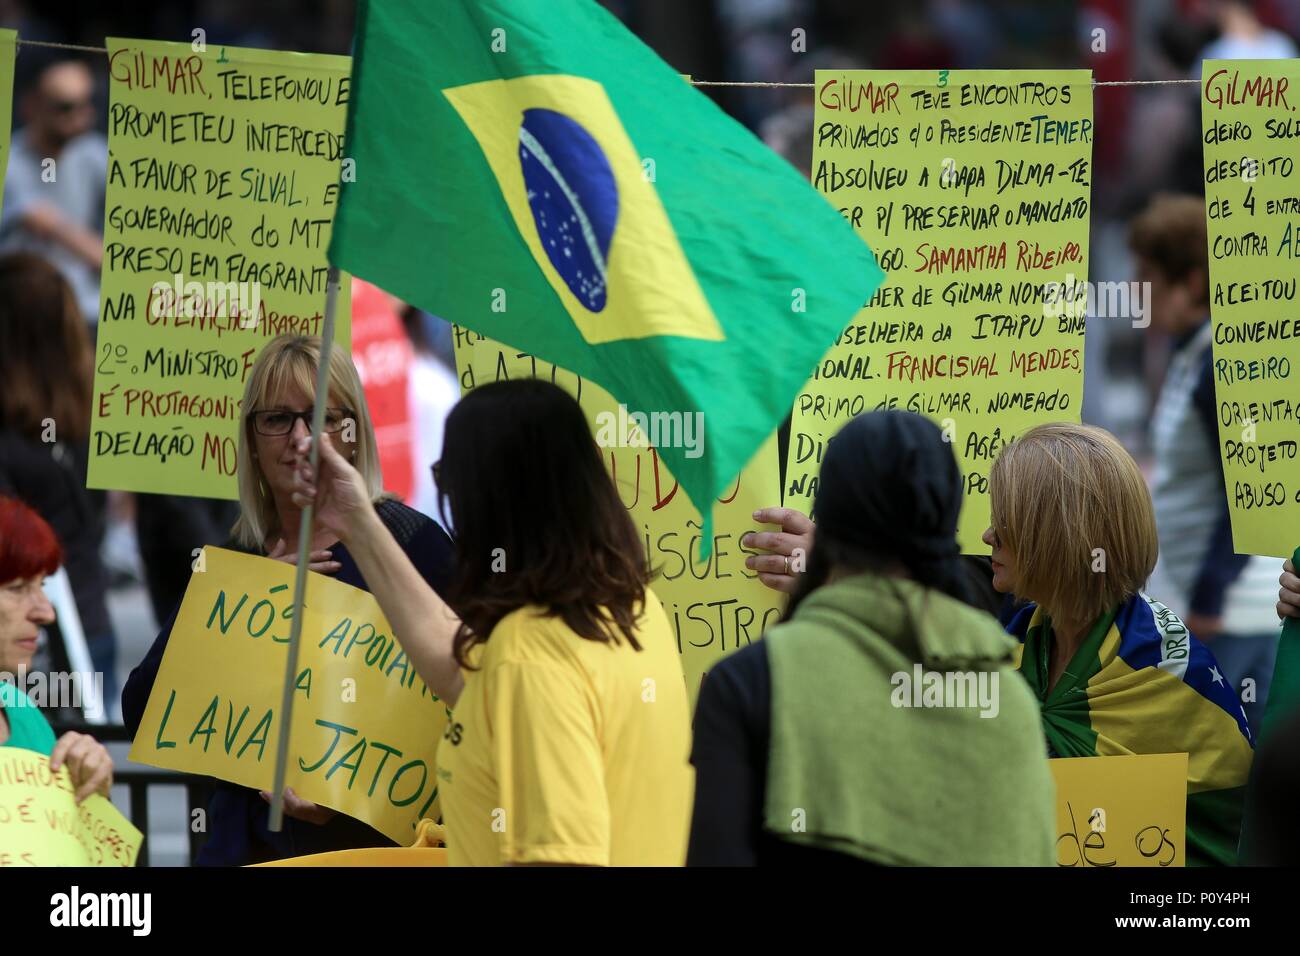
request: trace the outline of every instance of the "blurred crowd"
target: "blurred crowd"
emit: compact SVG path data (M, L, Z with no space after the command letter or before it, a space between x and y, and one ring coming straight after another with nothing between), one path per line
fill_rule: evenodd
M165 618L185 587L193 547L225 542L236 513L234 502L86 490L85 476L104 208L107 86L102 54L23 46L17 58L13 132L0 230L0 489L25 498L47 518L61 539L82 629L96 668L107 674L106 700L116 702L115 675L135 662L115 660L118 631L107 600L114 588L146 587L157 624ZM1208 295L1197 87L1193 84L1100 87L1094 92L1097 122L1090 269L1093 281L1151 281L1158 292L1152 327L1141 329L1124 317L1088 322L1084 420L1115 432L1143 466L1161 515L1162 574L1199 626L1197 634L1257 637L1273 632L1264 569L1232 553L1213 431L1213 388L1206 394ZM1089 68L1098 80L1184 80L1197 77L1202 57L1293 57L1300 32L1300 0L1081 0L877 0L605 0L607 5L678 70L699 79L810 83L817 68ZM100 47L106 35L188 40L202 27L207 43L347 54L355 5L348 0L142 2L121 9L81 0L50 9L20 0L0 0L0 23L25 39ZM440 319L399 303L395 306L410 344L409 419L422 444L411 454L410 503L426 513L437 513L429 464L436 456L440 425L457 393L449 325ZM808 88L709 88L709 94L806 174L812 153L812 93ZM1256 667L1268 641L1242 645L1240 669ZM59 164L56 182L43 176L48 158ZM54 440L44 433L51 417L58 423Z

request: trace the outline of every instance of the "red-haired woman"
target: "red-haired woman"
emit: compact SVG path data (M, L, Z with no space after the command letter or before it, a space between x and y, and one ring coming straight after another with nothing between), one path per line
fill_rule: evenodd
M68 768L78 803L96 792L108 797L112 781L112 759L106 749L90 736L70 731L56 741L53 730L35 705L8 677L25 673L37 648L39 627L54 622L54 611L42 588L43 578L58 568L63 554L52 529L39 515L17 500L0 497L0 745L31 750L49 756L51 769Z

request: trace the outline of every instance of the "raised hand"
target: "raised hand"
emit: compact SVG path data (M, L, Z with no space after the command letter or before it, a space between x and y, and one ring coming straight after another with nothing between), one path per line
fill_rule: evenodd
M798 582L797 575L806 569L814 538L814 524L808 516L794 509L777 507L755 510L754 519L760 523L780 525L781 531L752 532L742 537L741 542L746 547L768 551L769 554L751 555L745 560L746 567L759 572L759 579L770 588L787 593L793 592Z

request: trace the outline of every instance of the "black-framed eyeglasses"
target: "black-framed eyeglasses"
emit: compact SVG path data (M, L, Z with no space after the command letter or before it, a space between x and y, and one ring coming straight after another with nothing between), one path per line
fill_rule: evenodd
M259 410L252 412L250 416L254 429L258 434L268 437L279 437L291 433L297 420L301 418L310 433L314 409L309 409L299 412L281 409ZM355 418L350 410L343 408L326 408L324 418L324 432L331 434L337 433L343 430L347 422Z

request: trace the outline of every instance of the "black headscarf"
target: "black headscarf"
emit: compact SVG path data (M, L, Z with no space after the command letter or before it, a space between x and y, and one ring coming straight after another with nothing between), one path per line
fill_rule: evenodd
M955 535L963 497L961 476L950 444L936 424L919 414L895 410L882 410L857 415L829 441L821 466L817 497L813 512L819 542L827 538L854 551L903 564L915 579L964 600L970 600L969 571L964 567Z

